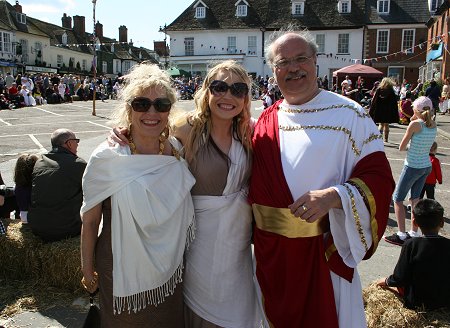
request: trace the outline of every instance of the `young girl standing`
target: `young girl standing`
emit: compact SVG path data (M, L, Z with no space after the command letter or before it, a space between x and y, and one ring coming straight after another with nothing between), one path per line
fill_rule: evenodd
M426 179L432 168L429 156L429 150L435 139L437 132L436 123L432 120L433 112L433 104L429 98L423 96L416 99L413 104L414 115L411 117L411 121L401 142L399 148L400 151L407 150L407 157L393 196L395 213L399 231L393 235L383 238L388 242L397 245L402 245L407 238L418 236L418 227L413 225L408 233L405 230L405 220L406 216L403 202L409 190L411 190L411 195L410 202L413 210L419 198ZM409 148L407 148L408 142L410 142Z

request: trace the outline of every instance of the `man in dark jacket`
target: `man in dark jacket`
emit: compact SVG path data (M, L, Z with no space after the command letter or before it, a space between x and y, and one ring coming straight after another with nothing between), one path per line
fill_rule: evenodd
M439 109L439 105L441 94L441 89L440 87L435 80L431 80L430 83L429 87L426 89L425 94L432 102L434 111L433 115L440 110Z
M28 214L28 222L34 234L40 237L47 242L57 241L79 235L81 231L80 209L82 202L82 177L87 163L76 155L79 141L73 132L67 129L59 129L54 131L51 137L52 150L48 153L43 155L35 164L32 177L32 186L31 207Z

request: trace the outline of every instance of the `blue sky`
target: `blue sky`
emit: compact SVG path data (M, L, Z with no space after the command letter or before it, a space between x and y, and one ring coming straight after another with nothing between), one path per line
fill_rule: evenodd
M165 24L169 24L183 12L194 0L130 0L126 1L118 0L97 0L95 17L103 26L103 33L105 37L119 39L118 27L124 24L128 30L128 40L132 39L135 46L142 46L153 50L153 40L163 40L165 34L158 32L159 28ZM86 31L93 32L93 7L92 0L19 0L19 3L22 7L23 12L28 16L52 23L61 27L61 18L64 13L72 17L76 15L85 16L86 27ZM16 0L7 0L10 4L14 5Z

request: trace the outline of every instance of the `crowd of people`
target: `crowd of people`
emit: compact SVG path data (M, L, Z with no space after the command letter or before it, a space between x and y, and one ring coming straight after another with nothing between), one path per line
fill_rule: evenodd
M121 81L118 75L114 80L105 76L100 76L96 79L70 74L50 74L46 73L26 74L18 74L14 76L9 72L4 75L0 73L0 109L11 109L41 105L46 104L57 104L61 103L72 102L74 95L80 100L92 100L95 89L97 99L103 100L116 97L121 85Z
M437 205L423 206L418 201L432 167L433 144L437 127L433 119L435 105L430 97L420 96L412 103L408 126L399 148L404 151L410 142L403 171L396 188L383 143L388 140L389 123L399 122L398 100L390 79L383 79L374 90L368 111L344 93L340 95L325 88L328 82L316 78L317 46L310 33L289 28L273 33L264 51L274 77L252 79L243 67L234 61L222 62L211 68L204 78L174 81L156 65L145 63L137 65L125 76L112 122L114 128L109 138L95 149L87 163L76 155L80 141L71 130L59 129L52 134L52 151L36 158L25 154L17 164L23 177L15 182L29 195L18 210L22 222L47 243L81 234L81 254L82 284L90 294L99 289L101 318L103 327L134 327L143 324L154 327L220 328L261 327L366 327L361 285L357 265L374 254L385 231L393 194L399 232L385 240L408 248L412 243L403 241L420 236L414 224L412 233L405 233L403 200L410 189L413 218L427 238L435 238L442 223L443 212ZM184 84L193 89L195 107L189 112L176 112L176 104ZM397 270L379 286L403 286L406 263L402 258ZM263 99L267 108L256 121L250 117L251 99ZM424 305L428 299L422 294L413 301L409 292L406 301L416 306ZM364 82L359 78L355 87L363 90ZM431 184L443 181L437 174ZM440 302L433 307L448 306L447 302ZM354 84L347 78L344 88ZM433 215L433 224L425 223Z

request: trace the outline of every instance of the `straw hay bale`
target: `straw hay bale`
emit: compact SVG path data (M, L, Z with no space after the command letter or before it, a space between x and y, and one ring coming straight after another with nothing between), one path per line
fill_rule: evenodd
M363 290L363 297L367 323L369 328L425 328L450 328L450 310L440 310L425 312L411 310L404 307L400 298L392 292L378 287L374 283Z
M0 267L0 278L24 280L31 278L43 285L66 289L70 291L76 291L80 289L80 280L82 276L80 268L80 253L79 249L80 239L79 237L52 243L43 243L41 239L35 236L28 227L15 220L4 220L7 226L7 235L3 237L0 243L0 257L2 264Z
M0 278L0 318L8 320L13 316L26 311L44 311L55 306L56 305L67 308L71 306L75 297L83 297L87 299L87 294L84 292L71 292L57 288L42 285L32 279L24 280L15 280L9 279L5 280Z

